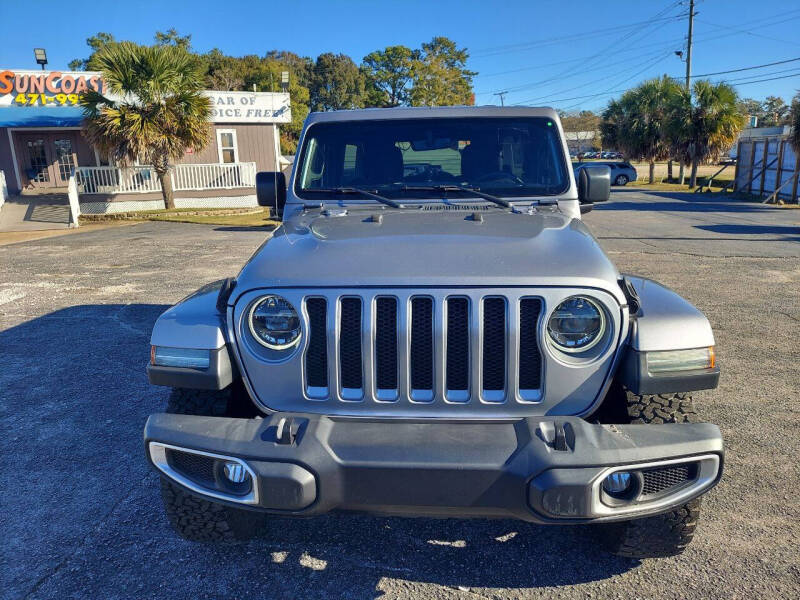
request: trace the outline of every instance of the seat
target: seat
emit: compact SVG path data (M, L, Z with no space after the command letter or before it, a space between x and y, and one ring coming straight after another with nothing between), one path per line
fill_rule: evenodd
M501 170L500 162L501 150L500 145L495 142L482 142L478 140L473 140L470 144L461 151L461 172L463 179L473 182L479 179L480 177L490 173L496 173Z

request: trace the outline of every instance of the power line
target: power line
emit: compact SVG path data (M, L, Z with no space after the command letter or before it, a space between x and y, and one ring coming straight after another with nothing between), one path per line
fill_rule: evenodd
M613 87L620 85L638 76L653 66L658 62L669 56L669 54L665 56L657 58L656 61L649 64L643 69L624 79L616 83ZM570 106L566 108L569 109L579 106L583 103L581 102L578 103Z
M708 36L699 36L694 42L694 44L705 42L732 36L742 32L746 33L755 29L759 29L800 19L800 14L786 18L789 15L800 13L800 9L795 9L785 12L764 17L751 21L751 24L762 23L747 30L737 29L732 33L725 33L720 35ZM562 74L546 79L522 85L515 88L504 88L513 91L519 91L528 87L535 87L544 83L548 83L556 79L563 79L568 76ZM658 43L647 44L637 47L640 49L656 46L664 47L664 42L656 42ZM570 62L579 62L590 60L598 56L594 55L588 59L576 59ZM582 72L570 75L568 77L575 77L585 74ZM486 92L482 92L478 95L489 94ZM621 52L628 52L634 49L629 49ZM555 64L562 64L568 61L563 61ZM531 100L526 100L521 103L525 103ZM666 11L673 7L669 6ZM779 17L778 21L774 20Z
M497 88L512 92L522 91L529 88L535 87L543 82L541 81L522 84L514 87ZM639 58L660 55L669 49L670 53L675 44L665 44L658 50L646 53L640 55ZM606 70L621 64L629 64L632 59L625 59L620 61L605 64L601 70ZM584 73L576 73L574 74L559 78L559 81L584 75ZM487 92L479 92L475 95L487 95L492 94L498 90L494 90ZM586 60L582 58L575 61L567 61L570 62L577 62ZM581 84L581 86L588 85L593 82L589 82L585 84ZM542 81L549 81L549 79Z
M563 102L580 99L586 99L593 98L610 94L623 93L635 89L636 85L631 87L607 91L601 93L557 99L551 100L550 103ZM745 81L736 83L736 86L747 85L753 83L757 83L790 78L795 77L800 77L800 72L793 74L752 81Z
M753 66L710 73L695 75L695 77L704 77L717 75L738 72L762 68L766 67L771 66L793 62L800 61L800 57L795 58L772 62Z
M681 5L681 0L676 0L652 16L648 21L644 21L647 25L639 30L630 32L605 47L598 52L581 61L581 66L585 69L600 57L604 55L615 46L632 38L647 36L649 30L657 26L665 14L677 7ZM505 88L510 91L520 91L529 87L535 87L542 84L557 80L562 80L570 77L581 76L583 72L575 73L576 68L569 68L564 71L546 79L513 88ZM578 89L595 82L591 82L586 84L555 93L563 93L572 89ZM670 19L679 17L677 15L671 15ZM635 65L634 70L639 65Z
M730 30L736 33L742 33L756 37L758 37L793 45L800 45L796 40L791 41L777 38L771 35L766 35L754 33L750 30L744 30L729 26L717 24L709 21L698 19L698 22L720 29L725 29ZM794 19L788 19L783 22L787 22ZM792 14L790 10L788 14ZM781 21L777 24L783 23Z
M556 92L527 99L516 104L523 104L529 102L533 102L551 97L554 95L561 94L582 88L607 79L609 77L602 77L602 78L591 81ZM638 71L632 76L635 76L648 69L658 62L671 55L673 51L669 50L669 51L662 51L655 57L655 61L651 58L632 66L633 67L629 70L638 69L644 65L644 69ZM615 87L625 81L613 85L612 87Z
M534 49L541 46L557 44L572 41L576 39L590 39L596 37L601 37L611 35L619 31L623 31L629 29L636 29L643 25L650 25L655 22L672 21L680 19L680 15L675 15L666 17L654 18L641 21L613 27L608 27L565 36L560 36L516 44L505 45L480 49L471 54L471 58L483 58L511 52L516 52ZM680 3L675 2L665 10L669 10Z

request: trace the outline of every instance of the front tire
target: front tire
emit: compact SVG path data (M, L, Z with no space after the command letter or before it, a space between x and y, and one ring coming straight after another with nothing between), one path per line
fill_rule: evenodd
M213 502L192 494L161 476L161 494L166 514L171 525L182 538L195 542L230 542L247 540L255 536L264 524L264 515L256 512L233 508Z
M258 512L234 508L214 502L189 492L161 475L161 495L168 521L180 536L190 541L201 542L230 542L251 539L264 525L265 515ZM166 412L176 414L221 417L251 417L252 410L245 397L246 393L234 384L222 390L203 390L179 388L173 389L169 398Z
M178 388L172 389L167 406L166 413L205 416L229 416L233 405L231 387L221 390L205 390Z
M637 559L670 557L681 554L692 540L700 514L701 500L695 499L667 513L646 518L601 525L600 533L604 546L611 552L620 556Z
M667 513L639 519L597 525L602 543L611 552L621 556L638 559L667 557L681 554L692 540L699 519L701 500L695 499ZM698 421L691 395L687 393L648 395L636 395L619 384L610 389L603 412L600 416L601 421L608 423L657 424L672 423L692 423Z

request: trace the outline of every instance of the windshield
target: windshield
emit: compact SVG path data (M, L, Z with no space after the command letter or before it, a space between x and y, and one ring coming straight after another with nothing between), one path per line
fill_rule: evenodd
M458 186L477 189L493 195L509 197L551 196L565 192L569 184L562 144L554 121L543 117L511 118L429 118L402 120L348 121L314 124L307 130L294 192L302 199L319 199L321 194L343 188L358 188L375 191L388 198L424 197L441 197L439 186ZM448 189L448 194L468 196L470 191Z

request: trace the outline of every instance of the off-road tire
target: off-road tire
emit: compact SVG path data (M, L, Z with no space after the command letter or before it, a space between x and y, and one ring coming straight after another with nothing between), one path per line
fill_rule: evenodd
M692 540L699 519L701 500L695 499L668 513L646 518L600 525L600 533L604 544L609 551L620 556L639 559L668 557L681 554Z
M651 395L637 395L624 388L627 414L629 423L649 424L678 423L694 423L699 421L693 405L692 396L688 393L682 393Z
M256 512L232 508L203 499L186 491L165 478L161 476L161 494L168 520L177 533L187 540L197 542L232 542L250 539L259 532L264 523L264 515Z
M230 387L220 391L210 390L203 390L179 388L174 388L169 397L166 413L205 416L228 416L232 402Z
M598 525L598 529L602 542L610 552L625 557L641 559L673 556L682 553L693 538L699 517L701 503L700 499L695 499L667 513L645 518ZM691 395L687 393L648 395L636 395L619 384L610 390L605 409L600 418L605 422L649 424L680 423L698 422Z
M241 381L237 380L223 390L208 390L177 388L173 388L169 397L166 412L174 414L244 418L255 418L259 413L250 399Z

